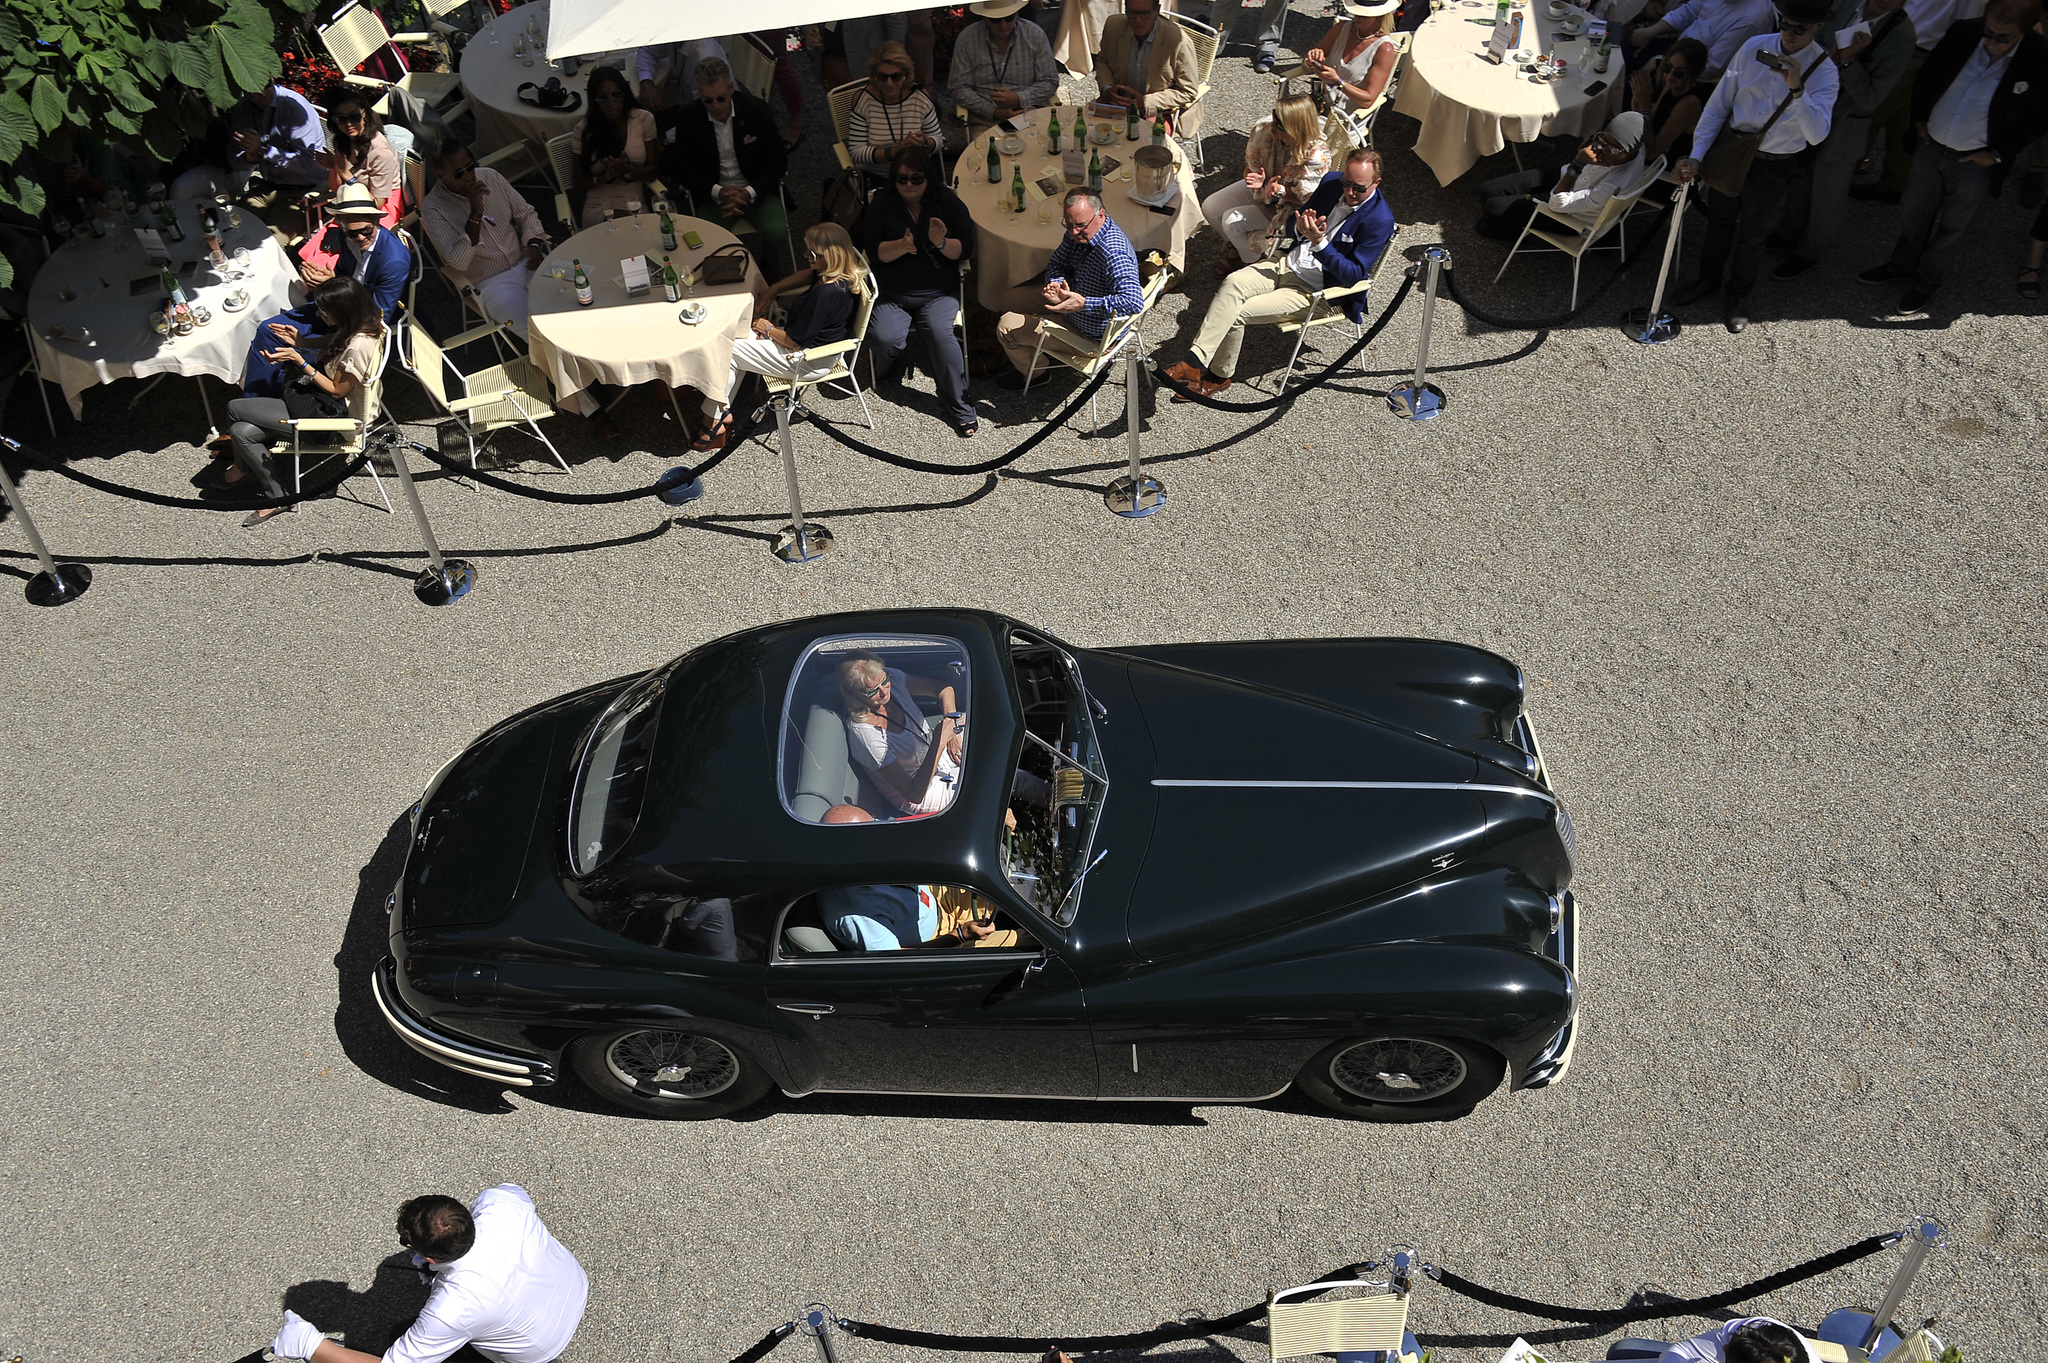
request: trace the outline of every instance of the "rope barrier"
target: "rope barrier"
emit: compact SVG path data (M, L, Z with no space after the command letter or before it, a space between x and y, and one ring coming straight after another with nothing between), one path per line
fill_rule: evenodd
M771 1329L760 1340L733 1358L729 1363L756 1363L770 1353L795 1331L795 1322L786 1322Z
M949 465L913 459L876 448L842 432L833 426L818 422L819 428L844 447L881 462L913 471L942 474L977 475L1000 469L1020 459L1058 431L1073 414L1105 384L1112 371L1106 367L1086 384L1058 413L1042 422L1038 430L1007 452L972 465Z
M1196 393L1161 369L1155 369L1155 377L1160 384L1172 390L1185 400L1219 411L1249 413L1270 410L1295 399L1302 393L1327 382L1371 343L1389 323L1404 303L1416 282L1415 274L1405 274L1397 291L1377 321L1349 348L1316 377L1271 398L1251 403L1226 402Z
M369 455L359 455L331 480L314 488L280 498L202 499L167 495L106 481L38 455L31 456L47 471L102 492L138 501L176 509L241 512L291 506L332 492L368 464Z
M405 441L406 447L417 451L447 471L499 490L536 500L571 505L617 504L660 495L664 488L660 483L629 491L608 493L561 493L519 484L472 468L416 441ZM689 470L690 479L699 478L731 456L742 442L751 436L756 423L751 416L742 424L736 416L734 427L722 449L701 464Z
M1616 270L1577 306L1566 311L1538 318L1512 318L1493 312L1470 299L1459 286L1454 261L1446 265L1443 276L1447 293L1471 317L1489 326L1504 330L1541 330L1559 327L1572 320L1589 308L1615 284L1625 277L1644 256L1639 255L1620 263ZM1648 229L1644 240L1654 240L1659 229L1667 226L1674 204L1667 204Z

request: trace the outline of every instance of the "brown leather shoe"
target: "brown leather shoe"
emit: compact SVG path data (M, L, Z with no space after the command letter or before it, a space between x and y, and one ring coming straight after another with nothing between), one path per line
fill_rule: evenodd
M1184 360L1167 368L1165 372L1167 376L1178 382L1192 386L1201 381L1199 368Z
M1230 387L1232 383L1231 379L1207 380L1197 370L1191 377L1180 379L1195 396L1208 397L1219 393ZM1188 401L1187 397L1175 391L1171 400L1176 403Z

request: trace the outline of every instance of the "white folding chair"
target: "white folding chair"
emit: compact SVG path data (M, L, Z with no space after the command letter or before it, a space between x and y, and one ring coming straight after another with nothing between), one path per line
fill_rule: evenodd
M1212 88L1211 79L1214 65L1221 41L1214 27L1176 14L1173 21L1186 31L1195 52L1197 73L1196 99L1179 111L1176 120L1180 137L1184 145L1191 139L1193 146L1193 163L1197 169L1204 169L1202 150L1201 125L1205 118L1206 99Z
M1660 157L1639 173L1636 182L1613 194L1602 207L1600 214L1589 224L1552 209L1543 201L1536 201L1531 215L1496 275L1498 282L1526 240L1532 236L1545 245L1568 255L1573 259L1573 281L1570 307L1575 308L1581 263L1585 253L1596 248L1604 237L1622 226L1629 210L1664 171L1665 157ZM1617 246L1626 260L1626 239L1622 232ZM1540 228L1540 219L1559 224L1559 229Z
M1361 299L1361 320L1364 316L1370 290L1388 259L1395 254L1390 244L1381 253L1372 270L1365 278L1351 285L1320 290L1313 294L1308 310L1298 318L1281 322L1278 327L1282 334L1293 332L1297 339L1277 391L1283 393L1291 380L1310 331L1319 327L1345 325L1351 328L1353 340L1362 339L1368 327L1363 320L1353 323L1344 304L1355 298ZM1368 372L1366 357L1362 351L1358 358L1362 374Z
M444 65L451 65L445 39L432 32L390 34L379 17L360 0L355 0L338 11L328 24L318 29L318 35L335 64L343 73L351 73L372 56L398 42L438 46L442 51ZM432 73L409 72L396 83L358 74L344 74L344 81L386 91L394 85L420 97L447 122L452 122L467 110L467 99L461 99L461 78L451 70Z
M281 423L291 432L291 440L271 446L272 455L288 455L292 458L294 494L302 490L305 457L312 454L316 459L315 468L335 459L346 459L364 452L371 432L387 421L382 410L382 388L392 355L397 348L397 325L388 325L381 345L378 369L370 383L362 421L352 417L322 418L287 418ZM388 513L394 510L372 460L366 464ZM307 437L314 437L309 449Z
M575 183L577 134L572 131L548 139L545 147L548 166L553 178L554 200L558 222L572 235L580 229L568 196ZM675 201L667 186L658 178L645 183L642 199L649 206L656 197L668 199L673 207ZM679 187L680 200L690 216L697 216L693 199L686 187Z
M1410 1297L1386 1292L1386 1282L1350 1280L1334 1282L1314 1283L1268 1293L1269 1357L1275 1363L1290 1358L1322 1354L1379 1352L1391 1356L1402 1352ZM1377 1295L1336 1300L1294 1303L1283 1300L1291 1296L1361 1288L1378 1290Z
M38 341L25 318L16 318L4 309L0 309L0 321L14 321L21 327L23 341L27 354L26 362L16 373L28 373L34 378L37 391L45 408L46 419L52 438L56 437L53 410L49 401L45 384L52 382L43 375L38 358ZM26 292L27 281L17 279L17 284Z
M842 169L852 169L854 163L847 141L851 107L858 95L867 86L868 80L864 77L834 88L828 92L828 108L833 124L835 139L834 152Z
M448 265L425 231L420 218L428 187L424 162L415 152L408 152L405 159L407 191L413 208L402 225L417 238L416 250L421 261L430 259L437 273L455 295L460 309L460 325L467 332L473 315L479 325L491 321L482 308L476 289L463 272ZM477 165L486 166L515 154L527 146L523 141L478 159ZM499 335L492 338L501 356L519 353L515 343L509 350L506 335ZM417 302L409 296L407 311L417 316Z
M868 429L874 429L874 422L854 369L859 352L865 341L879 293L878 283L870 270L860 280L851 336L844 340L799 351L792 358L799 363L830 356L834 361L829 371L801 379L766 377L766 385L771 398L787 397L793 419L803 413L802 392L820 384L844 381L850 385L861 405Z
M1329 141L1334 165L1351 147L1371 147L1373 131L1378 118L1394 102L1411 47L1412 33L1402 32L1390 39L1397 52L1394 67L1378 99L1363 110L1350 110L1341 96L1332 96L1330 109L1325 121L1325 138ZM1341 152L1332 133L1340 129L1344 146ZM1306 67L1296 69L1305 76Z
M495 323L456 335L444 344L436 340L416 316L406 318L410 355L407 367L441 412L461 422L473 470L478 460L477 435L488 437L500 429L525 428L544 445L565 474L573 471L539 425L539 419L555 414L546 380L525 356L517 356L481 371L470 373L459 368L449 353L504 329ZM450 372L461 382L461 394L451 398L447 381Z
M1145 344L1140 329L1143 320L1170 285L1172 273L1155 252L1149 255L1158 265L1151 279L1144 284L1140 308L1129 314L1113 314L1099 337L1091 338L1050 317L1044 317L1023 388L1028 393L1041 359L1060 363L1079 372L1088 381L1120 360L1127 346L1136 346L1139 359L1138 373L1147 372ZM1091 421L1099 431L1100 423L1094 394L1090 398ZM1056 339L1062 344L1048 348L1047 339Z

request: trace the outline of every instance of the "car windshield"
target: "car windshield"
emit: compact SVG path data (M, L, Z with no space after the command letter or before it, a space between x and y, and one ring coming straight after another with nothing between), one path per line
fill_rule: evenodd
M1086 693L1077 664L1066 651L1023 633L1012 635L1011 656L1022 702L1026 736L1002 837L1003 870L1011 885L1046 916L1065 926L1078 913L1085 876L1108 852L1093 846L1095 830L1110 783L1098 749L1093 699Z
M952 805L962 780L970 707L968 654L956 640L921 636L837 636L811 644L793 670L782 717L779 771L784 807L804 822L836 825L895 821L941 814Z
M587 875L625 844L638 821L660 710L667 688L669 669L664 668L630 687L620 695L592 728L574 779L574 797L569 818L571 867L577 875Z

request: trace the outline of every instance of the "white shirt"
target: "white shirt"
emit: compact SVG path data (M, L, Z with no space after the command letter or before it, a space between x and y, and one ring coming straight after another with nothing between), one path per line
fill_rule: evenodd
M1592 224L1611 197L1633 185L1643 170L1641 147L1628 162L1615 166L1592 164L1581 167L1572 189L1556 188L1549 197L1547 206Z
M718 150L719 162L719 184L724 185L740 185L745 183L736 155L735 134L735 123L730 111L732 106L728 105L728 117L722 121L715 116L711 116L710 120Z
M1986 0L1907 0L1905 8L1915 27L1917 47L1923 51L1931 51L1953 23L1960 19L1980 17L1985 12Z
M1708 48L1707 71L1725 70L1737 48L1751 37L1770 30L1773 24L1773 0L1691 0L1665 13L1664 20L1676 29L1679 37L1698 40Z
M1287 257L1286 264L1289 270L1315 290L1321 289L1323 284L1323 270L1314 253L1316 248L1304 237L1296 245ZM1352 212L1351 206L1341 194L1327 217L1322 240L1326 242L1334 237L1340 225Z
M367 245L358 245L352 237L349 241L349 246L357 253L357 266L353 277L357 282L366 284L369 265L377 245L384 235L380 224L380 230L371 237Z
M1766 1317L1749 1317L1729 1321L1710 1330L1668 1347L1660 1357L1659 1363L1724 1363L1724 1350L1729 1337L1740 1328L1760 1324L1785 1324L1777 1319ZM1817 1363L1817 1356L1810 1345L1806 1345L1804 1363ZM1799 1338L1805 1344L1804 1335Z
M2017 43L1993 62L1981 41L1973 48L1963 67L1933 106L1928 119L1928 135L1936 142L1954 151L1975 151L1988 144L1988 115L1992 99L2017 49Z
M1756 59L1757 50L1778 51L1778 34L1768 33L1745 41L1703 109L1691 141L1696 157L1704 158L1725 126L1744 131L1758 131L1768 122L1789 91L1783 74ZM1825 140L1831 125L1832 111L1839 88L1839 70L1816 41L1791 56L1805 73L1803 93L1795 97L1762 141L1759 150L1773 154L1790 154Z
M531 1198L523 1188L509 1182L483 1192L470 1207L476 1234L474 1246L460 1258L434 1267L435 1282L429 1299L411 1328L383 1355L384 1363L440 1363L466 1343L497 1363L552 1363L564 1353L582 1317L588 1294L588 1279L574 1257L554 1239L536 1215Z

